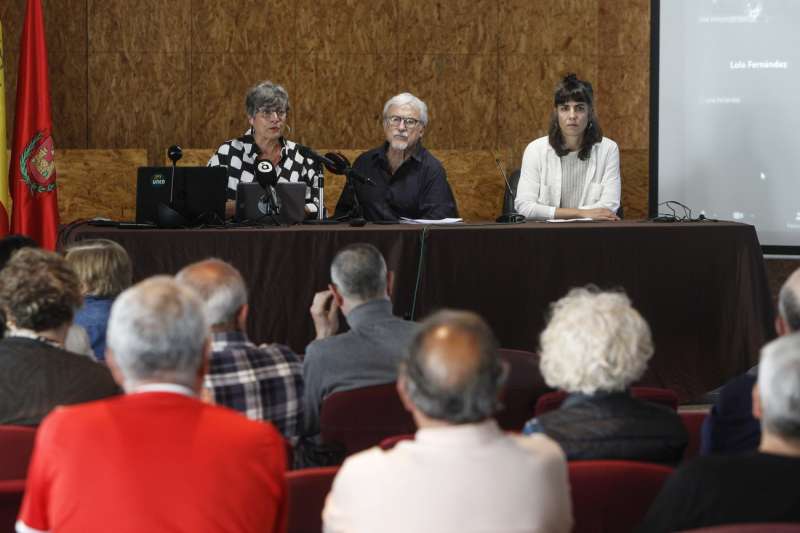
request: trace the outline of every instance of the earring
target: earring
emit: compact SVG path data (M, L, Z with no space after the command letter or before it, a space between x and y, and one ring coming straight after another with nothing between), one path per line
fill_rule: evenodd
M285 127L287 130L287 131L291 133L292 129L290 125L289 126L288 121L285 125Z

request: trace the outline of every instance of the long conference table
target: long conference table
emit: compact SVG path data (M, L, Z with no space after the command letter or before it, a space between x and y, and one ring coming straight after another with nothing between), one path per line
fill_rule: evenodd
M753 365L764 342L774 336L773 311L761 250L753 226L729 222L652 223L637 220L611 223L557 223L425 225L367 225L358 229L345 225L201 229L125 229L77 224L61 232L64 245L87 239L108 238L125 246L133 261L135 281L156 274L173 274L189 263L210 257L224 258L240 270L248 285L250 297L249 335L256 342L283 342L301 354L315 335L308 310L315 292L328 287L330 262L338 249L350 243L367 242L379 247L395 277L392 296L395 314L418 320L443 307L474 310L488 321L503 347L536 351L550 303L565 295L571 287L594 284L603 289L624 289L651 327L656 350L641 384L672 387L683 401L695 398Z

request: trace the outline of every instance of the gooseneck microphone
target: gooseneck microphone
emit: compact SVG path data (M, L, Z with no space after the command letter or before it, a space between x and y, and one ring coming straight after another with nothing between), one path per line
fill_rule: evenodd
M265 191L264 198L268 206L268 214L275 214L278 210L278 205L274 187L278 184L278 176L273 164L267 160L259 160L255 167L255 180Z
M511 200L507 209L504 205L504 211L500 216L496 218L496 223L521 223L525 221L525 216L516 212L514 205L516 195L510 184L510 182L499 158L495 158L496 165L500 172L504 180L507 187L510 199Z

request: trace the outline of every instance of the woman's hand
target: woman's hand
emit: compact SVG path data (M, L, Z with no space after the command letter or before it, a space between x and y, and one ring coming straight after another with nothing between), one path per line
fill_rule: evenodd
M592 209L579 209L580 217L585 218L590 218L594 220L601 220L616 221L620 220L618 216L613 212L608 209L604 208L594 208Z

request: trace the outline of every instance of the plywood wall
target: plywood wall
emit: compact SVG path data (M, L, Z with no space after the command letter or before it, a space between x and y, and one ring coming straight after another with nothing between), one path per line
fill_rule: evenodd
M507 168L518 167L524 144L546 132L554 84L569 70L594 82L598 112L607 135L621 144L626 216L645 216L647 203L649 58L649 0L242 0L43 0L47 28L56 144L62 148L147 148L150 163L162 162L164 149L174 143L192 147L214 146L246 129L243 94L254 82L267 78L285 85L291 95L290 137L309 146L351 148L376 145L381 139L380 112L386 97L408 89L429 103L431 122L424 138L428 148L443 150L502 150ZM25 0L2 0L0 11L4 31L9 132L12 126L20 32Z

